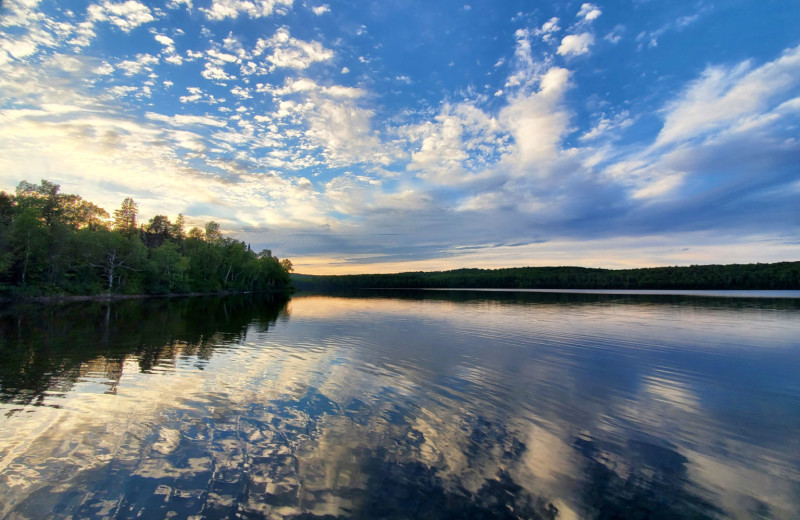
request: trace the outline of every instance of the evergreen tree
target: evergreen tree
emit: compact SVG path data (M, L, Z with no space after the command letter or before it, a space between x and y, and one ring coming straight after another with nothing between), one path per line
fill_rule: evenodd
M120 209L114 211L114 230L120 231L125 234L131 235L137 231L137 222L138 206L131 197L126 197L123 202Z

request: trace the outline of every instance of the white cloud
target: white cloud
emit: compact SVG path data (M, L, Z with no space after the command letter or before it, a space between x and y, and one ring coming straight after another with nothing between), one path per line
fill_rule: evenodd
M505 84L506 87L522 87L529 86L535 82L545 65L534 60L532 50L531 43L529 40L531 34L529 30L525 29L518 29L515 33L516 42L514 59L515 65L514 72L508 79ZM499 62L494 66L498 66Z
M603 12L596 6L590 3L583 3L577 15L577 16L582 18L586 21L592 21L599 17Z
M164 46L169 50L174 50L174 40L166 35L156 34L154 37L155 40Z
M385 153L378 138L371 130L371 123L374 113L370 110L358 106L350 100L321 97L317 102L316 110L308 115L310 126L307 134L314 142L323 147L325 155L329 165L334 167L366 162L371 163L378 163L385 162Z
M604 36L604 40L608 41L613 44L619 43L626 28L622 25L616 25L613 30Z
M159 63L159 58L149 54L138 54L135 60L125 60L116 64L117 68L124 70L126 75L130 76L145 72L152 72L152 67L150 66Z
M208 98L208 94L204 93L203 90L197 87L187 87L188 95L182 96L178 99L182 103L193 103L209 99Z
M568 35L563 38L557 50L557 54L565 56L585 54L589 52L589 47L594 43L594 39L593 35L585 31L584 33L572 35Z
M580 141L592 141L608 135L615 130L629 127L633 122L628 111L624 111L614 117L602 117L595 126L587 132L580 136Z
M95 74L102 75L109 75L113 73L115 69L112 65L107 62L103 62L102 64L94 68L93 71Z
M70 45L74 45L78 47L85 47L91 44L92 39L96 37L96 34L94 30L94 23L86 21L73 26L75 36L66 42Z
M248 58L248 54L245 50L240 40L230 32L229 32L228 36L223 39L223 48L228 51L234 53L238 59L240 61Z
M270 39L259 39L253 54L259 56L269 49L273 52L265 56L265 60L269 63L269 70L271 71L277 68L291 68L301 70L309 67L312 63L330 60L334 56L333 52L318 42L313 41L309 42L292 38L287 28L280 28Z
M183 59L180 55L176 54L170 54L163 58L165 62L175 65L182 65L184 60Z
M466 102L453 105L446 104L432 122L427 122L403 129L402 133L411 143L420 143L412 153L407 169L411 171L417 171L419 177L439 184L454 185L470 182L483 177L506 148L507 144L500 122L473 104Z
M663 145L688 140L713 130L724 129L740 123L744 120L759 115L770 107L778 96L800 85L800 46L785 51L781 57L760 67L753 69L750 62L744 62L732 68L719 67L707 67L701 78L691 83L678 99L667 106L664 125L658 136L656 144Z
M177 9L181 7L181 6L185 6L187 9L191 10L193 6L193 0L168 0L167 7L171 9Z
M235 86L231 91L231 93L242 99L247 99L253 97L250 93L249 89L238 86Z
M312 11L318 16L331 11L330 6L326 4L323 4L323 5L315 7L312 8Z
M545 172L547 164L557 158L560 151L560 143L569 127L569 115L561 105L563 95L569 86L569 70L552 66L541 78L539 91L528 95L521 93L511 99L509 103L500 113L500 121L505 129L514 137L515 144L512 152L506 157L506 161L514 165L517 172L522 173L528 171L527 167L536 164L539 172Z
M243 14L251 18L260 18L269 16L274 12L281 14L284 10L292 5L293 0L213 0L212 4L209 9L201 8L201 11L205 12L207 17L212 20L222 20L226 18L236 18Z
M213 64L209 62L205 64L205 67L201 74L204 78L214 81L223 81L227 80L236 79L234 77L228 74L220 67Z
M238 57L231 54L221 52L214 49L209 49L206 54L210 62L216 65L222 66L227 63L236 63L240 61Z
M542 25L542 26L534 31L537 36L541 36L544 41L547 42L552 38L553 33L560 31L562 29L558 26L559 18L553 17Z
M200 125L218 127L224 127L227 125L226 121L209 116L199 116L179 114L171 116L150 112L145 113L147 119L168 123L173 126L185 126Z
M360 88L339 86L338 84L330 87L323 87L322 92L330 97L342 99L355 99L360 98L366 95L366 91Z
M128 32L143 24L154 21L155 17L147 6L135 0L130 0L120 3L113 3L106 0L101 4L96 4L89 6L87 20L91 22L108 22L115 25L124 31Z

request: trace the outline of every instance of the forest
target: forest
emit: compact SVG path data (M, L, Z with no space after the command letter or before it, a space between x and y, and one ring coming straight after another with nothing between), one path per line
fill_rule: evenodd
M529 267L494 269L464 269L436 272L411 272L391 274L317 276L297 274L292 276L293 285L299 290L341 290L371 288L471 288L524 289L622 289L767 290L800 290L800 261L763 264L699 265L680 267L663 267L615 270L608 269L573 267Z
M290 290L291 260L274 257L270 250L252 251L248 244L223 235L218 223L210 220L203 228L193 227L186 232L184 216L180 214L172 222L166 215L157 215L146 222L139 222L138 205L132 198L126 198L113 214L78 195L61 193L59 184L43 180L40 185L21 181L13 194L0 191L0 298L22 298L68 295L127 294L165 294L280 291Z

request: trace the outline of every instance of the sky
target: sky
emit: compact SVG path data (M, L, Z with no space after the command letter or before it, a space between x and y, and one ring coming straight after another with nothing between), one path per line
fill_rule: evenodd
M113 212L127 196L138 202L140 220L183 213L191 226L215 220L228 235L293 261L297 273L332 274L557 265L611 268L800 260L800 3L794 0L598 1L473 1L127 0L0 0L0 189L12 193L19 182L46 179Z

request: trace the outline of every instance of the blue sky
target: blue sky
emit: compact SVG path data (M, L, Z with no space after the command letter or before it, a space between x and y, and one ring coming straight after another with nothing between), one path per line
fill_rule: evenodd
M129 195L139 203L141 218L182 213L192 225L216 219L226 233L294 260L298 272L375 272L534 265L574 265L614 267L798 260L800 254L800 1L700 1L529 2L215 0L117 1L2 0L0 12L0 188L11 192L19 181L47 179L112 211Z

